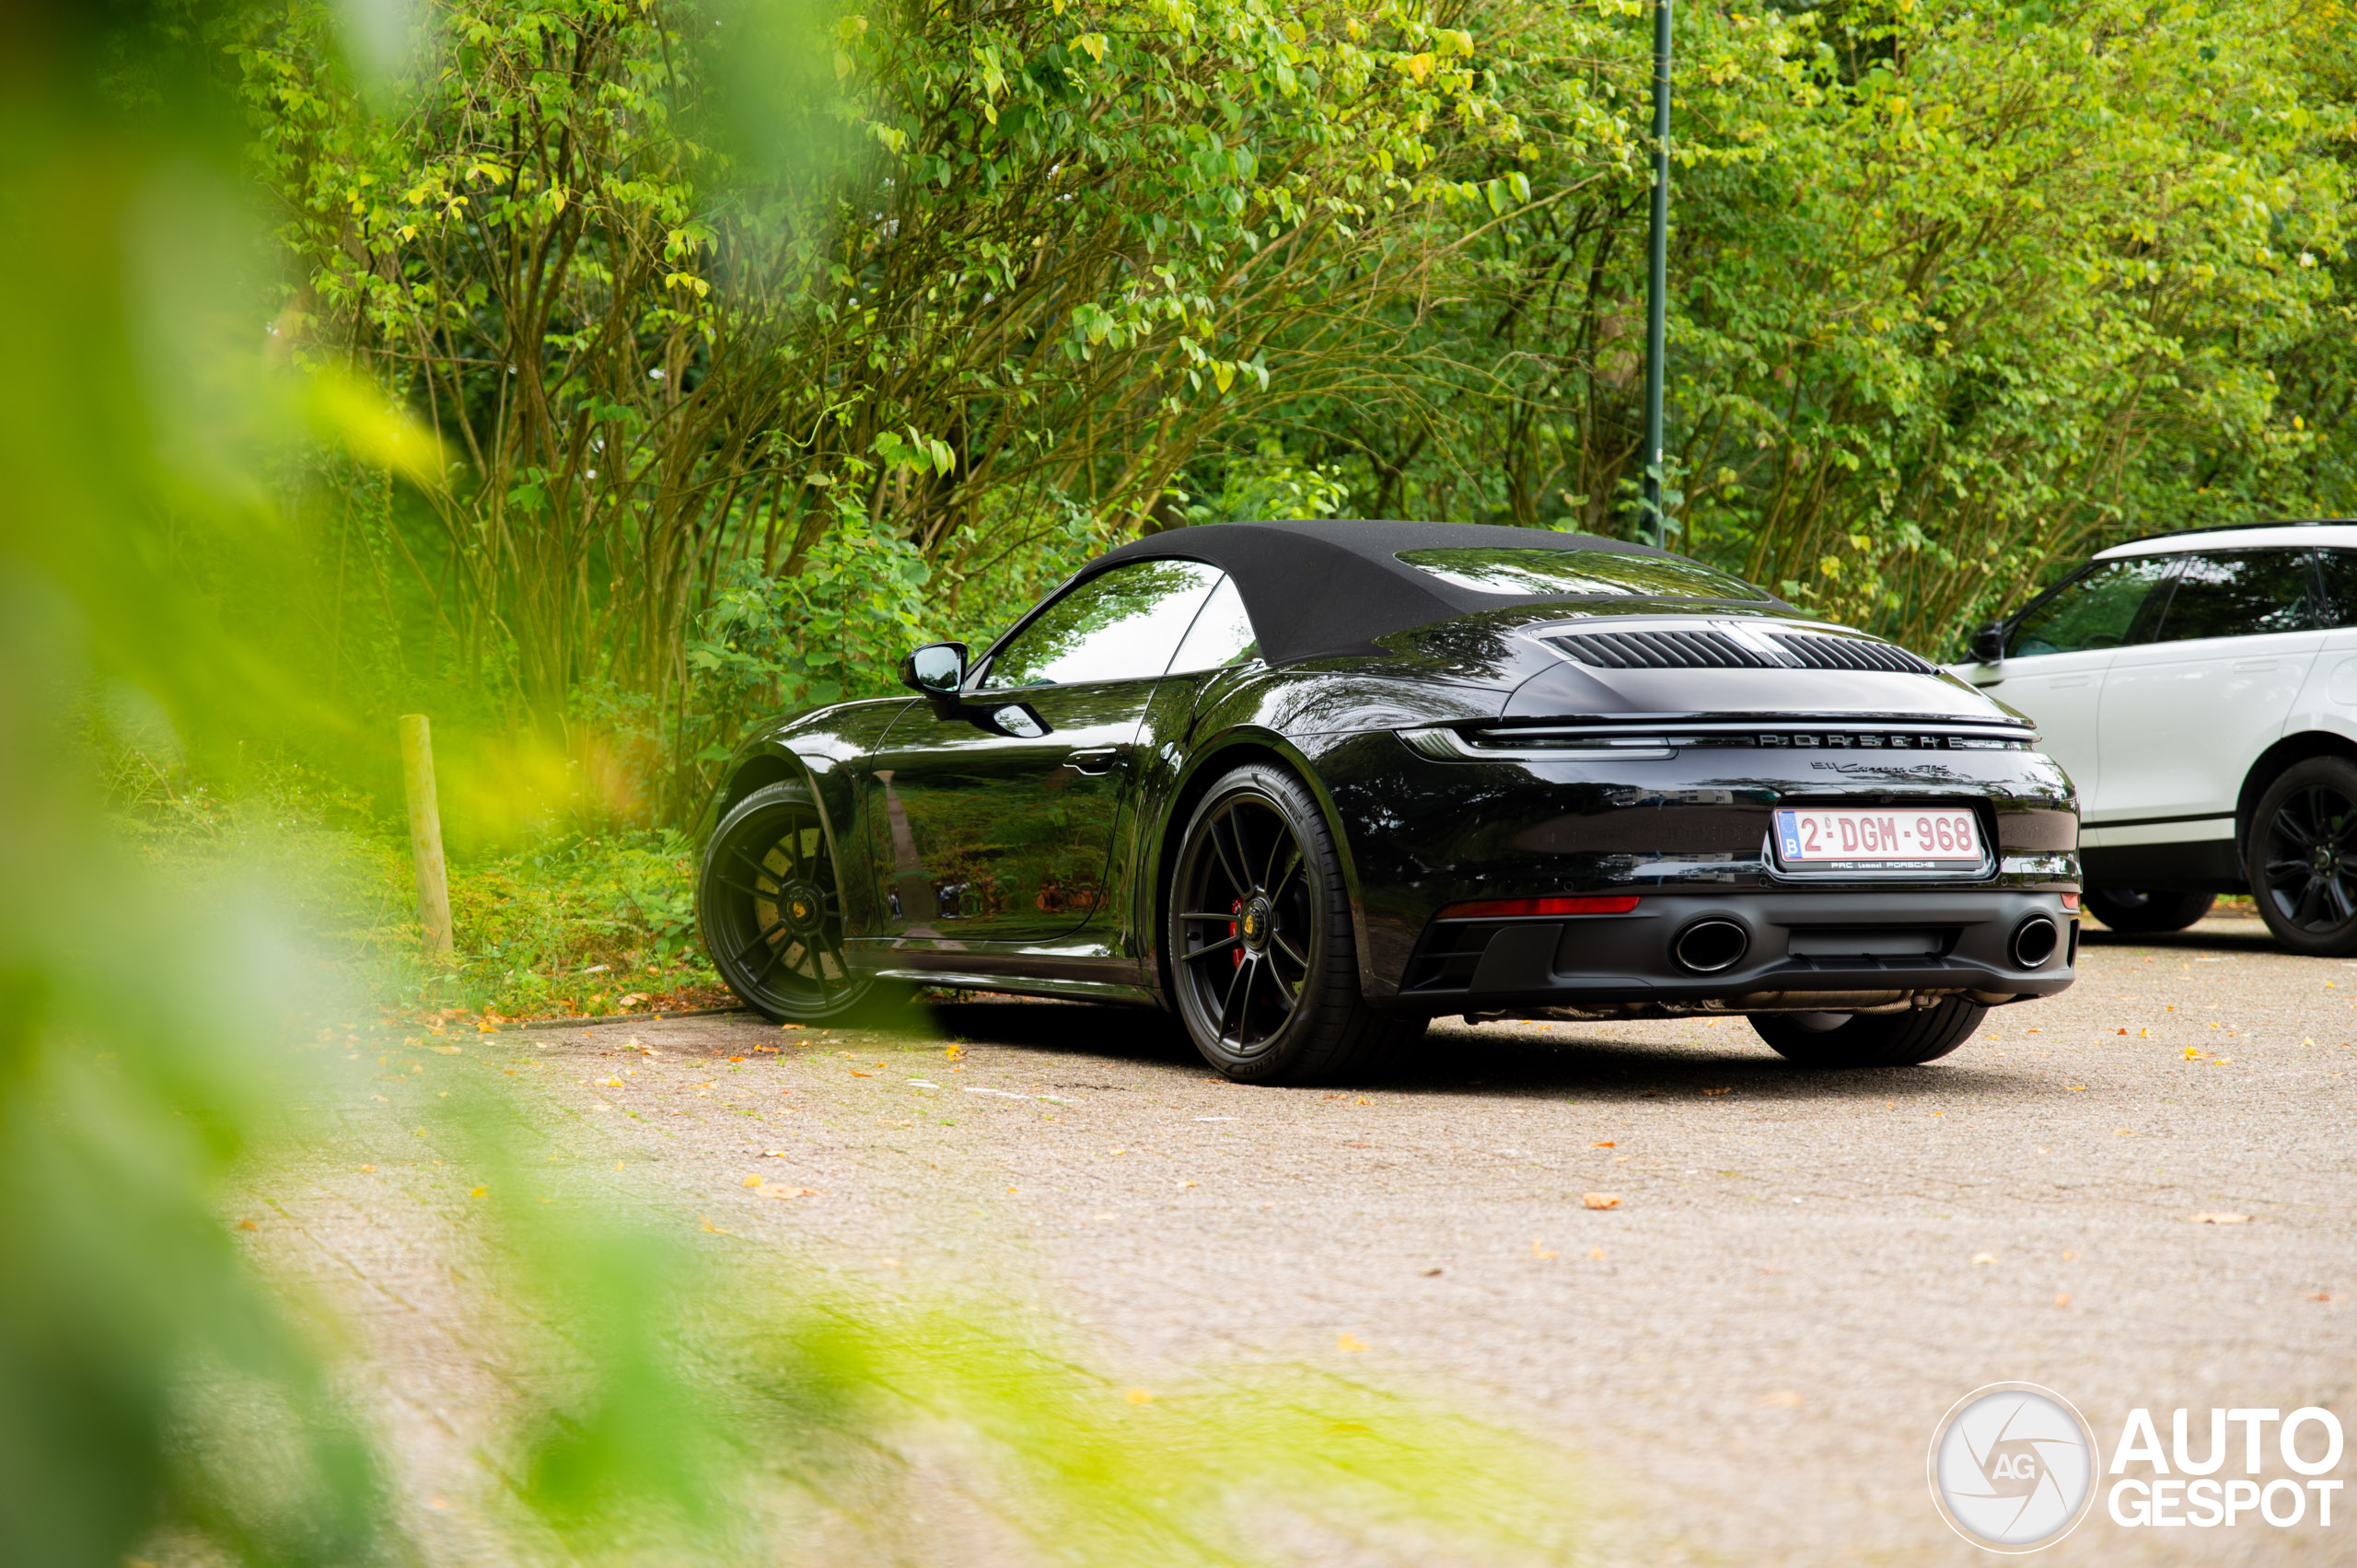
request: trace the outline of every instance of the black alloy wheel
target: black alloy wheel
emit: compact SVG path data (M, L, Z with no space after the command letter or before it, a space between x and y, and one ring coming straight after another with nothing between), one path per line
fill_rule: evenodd
M1754 1029L1775 1051L1801 1066L1833 1069L1890 1067L1921 1064L1948 1054L1968 1039L1989 1009L1958 996L1950 996L1930 1007L1888 1014L1763 1013L1750 1016Z
M2216 897L2212 893L2089 887L2083 893L2085 909L2108 929L2125 934L2157 934L2184 930L2207 915Z
M2305 955L2339 957L2357 952L2357 764L2338 757L2316 757L2294 764L2276 779L2260 796L2250 831L2249 879L2253 899L2270 931L2284 947Z
M784 782L755 791L728 811L707 846L698 889L699 924L707 952L720 976L743 1001L775 1020L806 1021L842 1016L868 997L874 982L853 972L845 954L840 883L824 825L804 785Z
M1301 782L1276 767L1255 762L1220 777L1197 805L1184 831L1170 886L1165 947L1173 998L1197 1048L1213 1067L1238 1082L1303 1085L1376 1077L1424 1031L1423 1016L1379 1015L1361 997L1350 912L1341 866L1323 817Z

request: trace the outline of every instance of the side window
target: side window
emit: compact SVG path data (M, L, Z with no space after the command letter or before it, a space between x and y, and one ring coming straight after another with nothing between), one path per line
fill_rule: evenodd
M2357 550L2327 549L2318 552L2324 596L2324 612L2320 623L2329 626L2357 626Z
M2031 605L2014 624L2008 635L2006 651L2010 656L2027 656L2114 647L2149 641L2166 599L2168 583L2179 558L2173 556L2145 556L2104 562Z
M1208 565L1185 561L1149 561L1125 564L1083 582L1051 602L993 658L980 684L984 691L1039 686L1160 677L1221 574Z
M1223 575L1181 645L1168 674L1192 673L1242 664L1258 657L1257 638L1234 580Z
M2304 630L2314 624L2311 609L2315 595L2308 551L2253 549L2187 555L2156 638L2163 642L2252 635Z

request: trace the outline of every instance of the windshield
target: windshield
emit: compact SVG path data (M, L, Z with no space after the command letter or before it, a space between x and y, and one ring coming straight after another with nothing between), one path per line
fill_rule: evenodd
M1510 547L1453 547L1399 552L1399 560L1452 585L1480 592L1515 596L1654 598L1760 602L1772 598L1767 592L1729 574L1685 558L1600 551Z

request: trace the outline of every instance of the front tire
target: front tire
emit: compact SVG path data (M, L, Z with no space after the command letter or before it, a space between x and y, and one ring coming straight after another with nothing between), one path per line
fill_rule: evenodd
M2287 949L2308 956L2343 957L2357 951L2357 765L2341 757L2309 758L2286 769L2261 795L2250 826L2248 878L2255 903L2273 935Z
M1350 906L1340 861L1322 815L1301 782L1275 766L1255 763L1235 769L1216 781L1194 809L1182 836L1163 929L1178 1010L1201 1054L1216 1071L1239 1083L1304 1086L1370 1079L1386 1074L1425 1030L1424 1016L1377 1014L1361 995Z
M874 997L875 981L852 972L844 950L841 885L824 823L807 787L784 781L752 792L726 813L706 848L698 880L699 928L708 955L724 981L748 1005L776 1021L812 1022L842 1017Z
M2205 916L2214 902L2215 894L2090 887L2084 891L2084 907L2107 928L2124 934L2159 934L2185 930Z
M1750 1020L1757 1034L1778 1053L1802 1066L1833 1069L1888 1067L1920 1064L1948 1054L1968 1040L1989 1010L1985 1006L1951 996L1932 1007L1896 1014L1755 1014Z

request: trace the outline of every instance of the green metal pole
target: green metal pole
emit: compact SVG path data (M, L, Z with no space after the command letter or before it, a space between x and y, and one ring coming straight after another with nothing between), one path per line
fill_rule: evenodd
M1672 28L1671 0L1655 0L1654 17L1654 138L1647 302L1647 337L1644 454L1644 518L1656 546L1666 546L1666 520L1662 499L1665 437L1664 408L1671 87L1670 78Z

